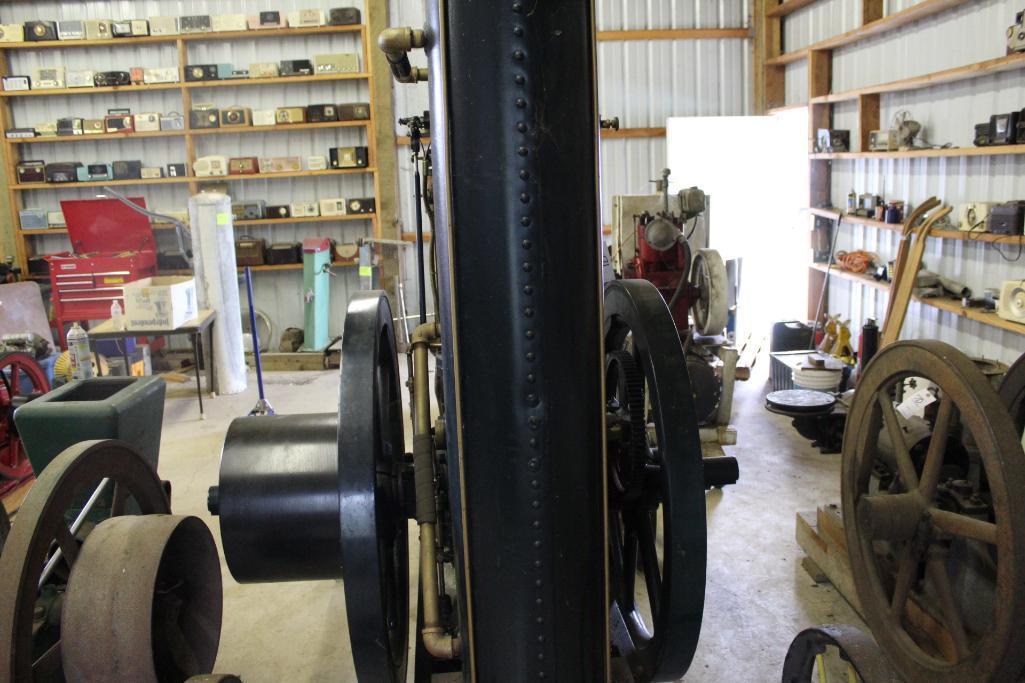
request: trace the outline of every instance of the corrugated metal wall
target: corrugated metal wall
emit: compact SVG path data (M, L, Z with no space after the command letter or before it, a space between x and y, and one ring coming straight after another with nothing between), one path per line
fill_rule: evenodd
M272 2L217 2L213 0L148 0L141 2L24 2L0 4L0 23L20 23L31 19L144 18L149 16L257 12L270 6L285 11L342 4L363 8L362 0L340 3L329 0L276 0ZM180 93L171 91L13 98L15 122L27 126L65 116L100 117L111 107L129 107L135 112L181 110ZM233 62L237 68L248 68L249 63L311 57L315 54L361 50L357 35L338 35L189 44L189 58L192 63ZM363 128L339 129L286 133L209 136L197 140L197 155L270 156L325 154L328 147L367 144ZM36 67L63 66L69 69L114 70L132 66L159 67L177 65L176 49L173 43L119 48L75 48L39 51L22 50L10 51L12 72L29 74ZM257 108L369 100L366 82L335 82L315 84L193 90L194 103L209 102L221 108L235 105ZM140 158L146 166L185 161L184 138L152 138L143 140L107 141L31 145L25 153L47 161L77 160L86 163ZM234 201L263 199L272 205L319 198L373 196L372 176L348 176L232 182L230 187ZM303 327L302 276L299 270L254 273L256 305L272 319L277 335L287 326ZM278 242L300 241L303 237L325 235L346 243L371 233L370 221L326 224L249 226L235 230ZM331 334L340 334L345 305L351 293L360 288L355 268L336 268L331 290ZM122 188L146 199L148 206L161 210L187 207L186 184ZM56 210L60 199L94 197L96 188L23 192L26 206ZM65 235L32 238L41 253L70 248ZM158 242L171 249L174 235L158 231Z
M1006 47L1005 31L1022 5L1012 0L983 0L834 53L833 90L838 91L920 75L1002 56ZM833 165L832 201L839 206L852 188L858 193L869 192L916 204L933 195L952 205L973 201L1006 201L1025 198L1025 156L835 161ZM930 143L972 147L974 124L988 120L991 114L1019 110L1025 105L1025 86L1019 70L938 87L882 96L881 121L886 127L897 111L906 110L925 127L924 132ZM930 269L967 283L976 292L999 287L1002 281L1025 277L1025 259L1016 247L933 239L927 245L925 264ZM938 338L957 345L969 353L1010 361L1025 347L1020 336L912 303L903 335L908 338ZM786 18L784 32L788 51L854 28L861 10L857 0L823 0ZM860 321L867 317L881 318L887 304L884 292L843 281L833 281L830 309ZM892 232L845 224L839 235L838 249L867 249L887 260L895 256L898 237ZM787 103L801 102L808 96L804 62L787 67ZM856 129L857 113L853 103L834 107L834 127ZM898 11L916 3L905 0L887 3L886 13Z

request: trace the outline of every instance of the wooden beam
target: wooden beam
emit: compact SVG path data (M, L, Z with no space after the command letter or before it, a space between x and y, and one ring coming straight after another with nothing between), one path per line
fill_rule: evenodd
M879 20L883 18L884 14L883 0L862 0L862 11L861 24L866 25Z
M858 128L857 135L859 142L858 150L866 152L869 148L869 140L871 131L880 129L880 97L877 93L873 95L863 95L858 98ZM854 143L853 137L850 142Z
M1025 145L1004 145L1000 146L978 147L960 147L936 149L927 149L900 151L876 152L820 153L811 154L809 158L821 160L852 159L893 159L916 158L941 158L1019 155L1025 155Z
M625 128L618 130L605 129L600 131L600 135L602 139L652 138L666 137L666 128L661 128Z
M766 12L766 16L774 18L788 15L812 4L819 0L786 0L774 6L771 6Z
M751 37L751 30L747 28L715 28L713 29L650 29L599 31L597 37L598 42L628 41L681 40L711 40L734 39L746 39Z

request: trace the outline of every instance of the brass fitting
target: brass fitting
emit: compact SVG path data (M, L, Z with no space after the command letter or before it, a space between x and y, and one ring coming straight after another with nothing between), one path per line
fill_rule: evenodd
M387 58L394 77L399 83L415 83L428 80L428 73L427 69L411 66L408 55L411 50L425 47L425 35L423 30L405 27L385 29L379 36L378 45Z

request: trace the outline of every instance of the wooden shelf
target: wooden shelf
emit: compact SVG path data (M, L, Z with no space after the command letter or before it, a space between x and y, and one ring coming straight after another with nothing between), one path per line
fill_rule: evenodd
M367 72L264 78L229 79L145 85L147 84L101 87L96 87L0 91L0 97L8 98L42 96L89 95L122 92L131 92L180 89L223 88L304 83L345 81L354 80L366 80L370 77Z
M45 96L90 95L115 93L120 92L141 92L167 90L180 90L183 84L179 83L161 83L157 84L146 84L114 86L73 88L35 89L28 90L0 91L0 98L11 98Z
M349 169L331 169L315 171L306 170L294 172L272 173L264 173L248 175L165 177L166 178L99 181L59 183L41 183L19 184L10 186L11 190L22 191L53 189L80 188L128 185L143 185L166 184L197 182L227 182L253 180L270 180L282 178L315 177L356 174L367 174L376 173L377 169L372 167Z
M272 226L286 224L328 223L372 220L376 219L376 214L360 214L356 215L303 217L277 219L243 220L234 221L232 225L249 227ZM59 227L52 228L27 230L18 229L17 233L22 236L27 237L42 236L58 234L67 234L67 228ZM151 224L152 230L173 230L176 226L169 224Z
M193 177L163 177L165 178L121 180L87 181L60 183L25 183L10 185L10 189L17 191L24 191L54 189L102 187L106 186L151 185L187 183L198 179Z
M164 130L158 131L127 133L114 133L62 136L39 136L32 138L4 138L8 144L35 144L58 143L137 139L144 138L181 137L185 135L185 130Z
M236 175L205 177L191 177L186 179L201 182L225 182L274 179L283 178L316 177L340 175L352 175L377 173L377 169L373 167L345 169L331 169L315 171L305 170L294 172L272 173L264 173L249 175Z
M116 38L101 40L79 40L23 42L0 43L0 49L55 49L124 46L130 45L173 44L180 40L187 42L195 42L229 40L244 40L281 37L297 37L313 35L360 32L365 25L355 25L253 30L225 32L192 33L186 34Z
M1025 236L1008 235L978 232L969 232L957 230L939 230L935 229L930 232L930 238L937 238L969 242L990 243L997 243L1007 245L1025 244ZM851 215L840 215L839 209L808 209L811 214L852 224L856 224L898 232L902 231L902 225L886 223L882 221Z
M327 129L367 127L373 124L371 120L356 120L354 121L346 121L294 124L280 124L272 126L223 126L218 128L204 129L188 129L187 134L195 136L223 135L238 134L263 133L292 132Z
M751 37L751 30L746 28L691 28L687 29L646 29L597 31L597 42L626 41L681 40L702 40L745 39Z
M772 7L765 13L767 17L781 17L786 16L798 10L811 5L819 0L785 0L777 5Z
M951 314L987 325L1020 334L1025 335L1025 324L1020 324L1000 318L997 314L981 310L977 308L963 308L958 300L942 298L921 298L913 295L912 299L922 305L932 307ZM866 275L851 273L841 270L837 265L828 270L830 275L871 287L889 293L889 283L881 283ZM827 269L826 264L811 264L812 269L825 273Z
M811 153L808 158L814 160L872 159L936 158L1000 156L1025 154L1025 145L1001 145L982 147L962 147L879 152Z
M924 0L906 9L889 15L842 34L820 41L800 50L786 53L766 60L766 66L780 66L805 59L813 51L833 50L851 45L935 15L945 12L963 5L969 4L974 0Z

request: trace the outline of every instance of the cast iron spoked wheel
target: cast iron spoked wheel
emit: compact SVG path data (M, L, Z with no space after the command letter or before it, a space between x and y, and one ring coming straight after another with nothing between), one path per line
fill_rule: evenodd
M610 441L609 460L610 493L618 499L627 500L636 499L643 487L648 459L647 430L644 375L631 352L624 350L608 352L606 359L606 403L609 425L619 437L615 444Z
M34 394L40 395L49 391L49 384L44 370L30 355L18 352L0 354L0 477L19 481L32 475L32 467L14 426L13 415L16 399Z
M853 626L845 625L825 625L804 630L795 637L787 652L783 667L782 683L852 683L857 680L866 683L901 683L901 680L893 670L872 637Z
M699 638L704 599L706 559L706 536L703 467L698 428L684 354L671 315L658 290L645 280L623 280L610 283L605 289L605 344L610 362L625 351L643 374L650 428L644 479L639 496L629 501L610 492L609 513L612 646L628 663L637 681L671 681L682 677L691 663Z
M1009 368L1001 382L998 392L1001 399L1009 411L1019 435L1025 430L1025 354L1023 354Z
M338 439L344 585L348 625L354 664L359 681L405 681L409 616L407 523L400 488L404 454L401 397L391 312L387 297L382 292L361 292L350 300L343 331Z
M0 500L0 554L2 554L3 549L10 531L10 521L6 509Z
M39 585L48 558L58 549L63 553L58 566L65 570L53 572L55 582L59 573L66 575L78 557L81 542L70 532L69 526L85 499L106 479L105 491L110 494L109 517L116 517L126 513L130 506L143 514L166 514L170 512L169 502L155 470L128 444L117 440L83 442L68 448L55 458L39 476L20 509L0 559L0 668L0 681L58 680L61 664L59 626L35 624L34 614L41 591ZM62 591L63 587L47 582L42 589Z
M690 279L700 292L700 298L693 304L694 326L701 335L713 336L722 334L728 323L728 282L725 264L719 252L713 249L699 249L693 260Z
M893 344L878 354L862 376L848 418L843 450L842 491L846 536L856 589L868 625L895 668L906 680L945 682L1014 680L1022 669L1025 644L1025 595L1020 591L1025 568L1025 455L1009 414L991 385L963 353L938 341L911 341ZM938 386L938 399L932 433L925 455L916 462L904 439L893 403L897 387L908 377L923 377ZM989 513L966 516L954 508L947 496L950 460L949 434L960 425L962 441L974 443L981 475L968 496ZM872 472L890 458L878 449L879 434L885 429L892 444L892 482L882 490Z

